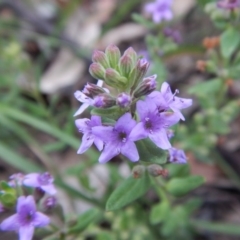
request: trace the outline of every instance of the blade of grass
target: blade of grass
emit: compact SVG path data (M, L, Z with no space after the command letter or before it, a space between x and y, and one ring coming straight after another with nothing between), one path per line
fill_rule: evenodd
M9 108L8 106L1 104L0 105L0 112L18 121L22 122L31 126L48 134L53 136L72 147L75 149L78 149L80 142L78 139L72 136L68 135L64 132L54 126L51 125L46 122L42 119L37 119L19 110L13 108ZM98 156L97 152L91 149L88 149L90 150L86 152L86 156L90 158L97 158Z
M2 142L0 142L0 156L6 163L10 164L15 167L24 172L35 172L42 171L41 167L34 163L30 160L21 156L17 153L16 153Z

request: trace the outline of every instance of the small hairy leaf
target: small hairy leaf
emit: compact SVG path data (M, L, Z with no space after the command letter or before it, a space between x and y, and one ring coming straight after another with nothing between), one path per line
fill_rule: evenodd
M169 193L170 192L172 195L177 196L181 196L186 194L190 191L198 187L204 183L204 178L201 176L190 176L186 178L176 178L172 179L168 182L166 187Z
M131 176L128 179L124 180L110 196L106 204L106 209L107 211L111 211L119 209L134 201L140 197L145 194L152 184L148 175L145 175L140 178L136 179Z

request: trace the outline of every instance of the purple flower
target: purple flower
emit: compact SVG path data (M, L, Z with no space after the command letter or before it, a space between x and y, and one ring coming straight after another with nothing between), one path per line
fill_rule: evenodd
M87 87L82 91L76 91L74 94L75 98L82 103L83 103L74 115L75 116L79 115L83 112L90 106L94 105L94 99L90 96L88 84ZM103 81L102 80L98 80L97 85L98 87L102 87L103 83ZM108 89L104 88L102 88L104 92L105 91L107 93L109 92Z
M137 102L137 111L139 115L141 120L133 129L130 135L130 139L134 141L142 139L148 137L159 147L163 149L167 149L171 148L171 145L168 138L167 129L171 126L175 124L180 120L179 116L176 113L162 112L160 114L155 104L152 104L152 102L148 100L143 101L141 100Z
M170 20L173 18L172 9L171 11L172 0L156 0L155 2L149 3L145 5L145 11L151 14L152 14L153 21L156 23L160 23L163 20Z
M26 187L27 186L35 188L39 188L45 192L51 195L57 194L56 193L56 189L53 183L54 182L54 178L47 172L43 173L31 173L26 175L23 181L23 183Z
M170 148L168 151L169 151L169 162L174 163L183 164L187 163L187 158L183 150L174 148Z
M232 10L235 8L236 8L240 7L240 0L221 0L217 2L217 6L220 8Z
M174 30L170 28L164 28L163 33L165 36L170 38L171 39L177 44L181 43L182 39L182 37L179 31L178 30Z
M128 94L124 93L120 93L117 98L117 103L119 106L124 108L129 106L131 102L131 98Z
M14 187L16 187L16 183L18 186L21 186L24 178L26 176L22 173L16 173L14 174L9 177L10 181L8 182L9 186Z
M185 119L180 110L188 107L192 105L192 99L189 99L181 98L174 96L180 91L176 90L174 94L172 92L168 83L164 82L161 87L161 92L155 91L151 93L148 97L150 99L158 105L161 105L157 108L162 111L166 110L171 109L176 113L179 115L180 119L185 120Z
M31 240L33 236L35 226L36 227L43 227L49 224L50 220L47 216L37 211L36 207L35 202L32 196L24 197L26 196L22 196L18 198L16 212L17 210L17 213L11 216L6 219L1 223L0 227L2 231L18 231L19 235L19 240Z
M101 155L100 154L99 162L101 163L105 163L110 160L115 156L121 153L128 158L133 162L135 162L139 160L139 155L136 147L133 141L129 139L129 135L131 131L136 125L136 121L132 119L131 114L129 113L125 113L124 115L119 118L114 127L110 126L106 127L104 126L94 127L92 131L93 131L94 134L100 138L105 142L105 146L103 151Z
M92 131L93 127L100 126L102 125L101 121L101 117L97 116L93 116L92 115L91 120L86 118L76 120L75 123L75 124L79 131L83 133L82 143L77 153L80 154L84 153L85 151L91 147L93 143L95 144L99 151L101 151L103 148L103 143L102 139L95 136Z

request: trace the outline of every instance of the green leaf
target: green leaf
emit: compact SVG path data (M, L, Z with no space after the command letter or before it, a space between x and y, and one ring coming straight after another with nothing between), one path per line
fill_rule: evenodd
M140 161L151 162L151 163L162 164L166 163L167 159L166 151L163 150L157 147L153 142L148 139L144 139L144 140L137 141L136 144L139 153L140 159Z
M188 92L191 94L194 94L200 97L208 97L206 96L214 94L218 92L219 92L220 89L222 85L222 83L221 79L217 78L204 82L199 83L194 86L190 88Z
M87 228L89 224L90 224L98 219L101 213L98 209L91 209L79 216L78 220L75 226L70 228L68 233L70 234L74 234L76 233L78 234L86 228Z
M119 209L134 201L140 197L145 194L152 184L148 175L145 175L140 178L136 179L131 176L127 179L124 180L114 191L110 196L106 204L106 209L107 211L111 211Z
M166 187L169 193L170 193L173 195L178 197L186 194L190 191L198 187L204 183L204 178L201 176L190 176L186 178L176 178L172 179L167 183Z
M169 164L165 166L167 167L166 168L169 172L169 176L172 177L185 177L189 175L190 173L189 165L187 164Z
M114 107L106 108L93 108L91 111L91 115L95 115L108 118L114 119L116 120L124 113L122 109L118 106L112 106Z
M163 222L168 216L171 210L170 207L169 203L166 201L162 201L161 203L154 206L153 207L151 210L150 216L150 220L151 224L157 224Z
M222 34L220 38L220 46L221 52L224 58L230 58L231 56L237 48L240 42L240 35L239 31L231 27L224 32Z

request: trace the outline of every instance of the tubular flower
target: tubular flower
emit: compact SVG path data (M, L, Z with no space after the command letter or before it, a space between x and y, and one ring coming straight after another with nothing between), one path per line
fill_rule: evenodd
M93 127L100 126L102 125L101 120L102 119L98 116L93 116L92 115L91 120L86 118L75 120L76 127L78 128L79 132L82 132L83 134L82 143L77 153L80 154L84 153L85 151L91 147L93 143L95 144L99 151L101 151L103 148L103 141L94 134L93 133L92 131Z
M152 14L152 18L155 23L159 23L164 20L170 20L173 18L172 9L171 11L172 0L156 0L155 2L149 3L145 5L145 11L151 14Z
M136 146L133 141L129 139L129 135L131 131L136 125L136 121L132 119L130 113L126 113L121 117L119 118L114 127L110 126L106 127L104 126L94 127L92 130L93 134L94 134L100 138L105 142L105 146L101 155L100 154L99 162L101 163L105 163L112 159L115 156L121 153L128 158L133 162L135 162L139 160L139 155Z
M148 137L159 147L163 149L167 149L171 148L171 144L170 144L167 131L169 127L177 123L180 119L177 113L163 112L159 113L158 109L157 109L156 105L152 104L152 102L147 100L143 101L142 102L141 100L137 102L137 111L139 115L141 120L133 129L130 135L130 139L134 141L136 141Z
M32 196L24 197L26 196L22 196L18 198L16 212L15 214L11 216L6 219L1 223L0 227L2 231L17 231L19 235L19 240L31 240L33 236L35 227L43 227L49 224L50 220L48 217L40 212L37 212L36 205L34 200Z
M51 195L52 195L56 194L56 189L53 183L54 182L54 178L47 172L43 173L31 173L26 175L23 181L23 184L26 186L37 188L39 188L45 192Z

